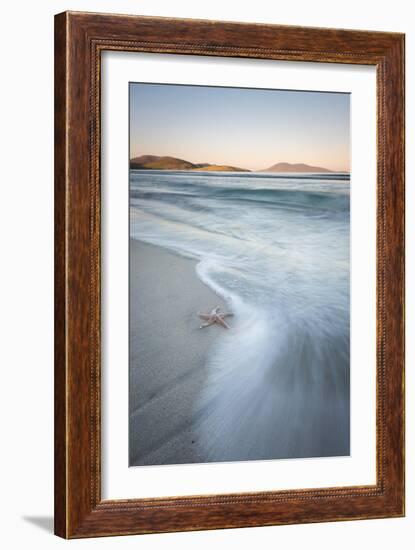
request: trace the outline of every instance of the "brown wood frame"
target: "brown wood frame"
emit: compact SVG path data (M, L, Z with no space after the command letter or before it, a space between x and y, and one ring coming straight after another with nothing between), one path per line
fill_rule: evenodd
M404 34L357 31L86 13L66 12L55 16L55 534L67 538L209 529L404 516ZM102 501L100 490L100 54L103 50L114 50L374 65L377 71L377 442L377 485L242 494Z

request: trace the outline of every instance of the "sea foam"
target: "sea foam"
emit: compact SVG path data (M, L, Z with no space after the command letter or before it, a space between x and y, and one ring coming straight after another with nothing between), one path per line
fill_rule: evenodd
M195 398L194 422L201 436L196 444L207 461L345 455L349 453L349 345L350 341L349 282L349 220L350 206L349 181L345 175L274 176L267 174L197 174L178 172L132 171L130 190L130 232L132 237L166 248L178 254L195 259L197 276L223 299L234 314L231 329L220 334L207 360L207 379L202 393Z

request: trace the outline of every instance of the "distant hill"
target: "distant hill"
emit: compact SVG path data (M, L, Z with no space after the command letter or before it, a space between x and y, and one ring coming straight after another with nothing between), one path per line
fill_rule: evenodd
M191 169L195 166L193 164L185 160L173 157L167 156L143 155L142 156L136 157L130 160L130 168L137 169L176 170L186 170Z
M198 165L192 170L197 171L220 171L241 172L249 172L250 170L245 169L238 167L231 166L225 165L221 165L201 164L203 165Z
M204 163L195 163L182 159L170 156L143 155L130 159L130 169L177 170L202 171L217 171L240 172L250 172L250 170L235 166ZM302 163L295 163L281 162L259 171L273 173L331 173L333 171L323 167L313 166Z
M248 170L238 167L224 165L208 164L209 163L195 164L183 159L167 156L143 155L141 156L130 159L130 169L143 169L166 170L182 170L205 171L239 171L250 172Z
M295 172L302 173L310 172L315 173L329 173L333 171L322 167L312 166L305 164L301 163L293 164L285 162L280 162L266 169L262 170L262 172L271 172L286 173L290 172L297 173Z

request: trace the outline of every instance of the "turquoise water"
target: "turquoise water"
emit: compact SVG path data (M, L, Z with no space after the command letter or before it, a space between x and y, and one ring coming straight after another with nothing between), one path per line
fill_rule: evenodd
M223 331L209 356L207 385L195 408L195 421L201 434L199 444L206 461L349 455L349 445L350 275L349 270L350 186L349 176L344 174L281 175L246 173L201 173L132 170L130 178L130 233L133 238L169 249L177 254L195 259L197 276L223 298L234 313L231 331Z

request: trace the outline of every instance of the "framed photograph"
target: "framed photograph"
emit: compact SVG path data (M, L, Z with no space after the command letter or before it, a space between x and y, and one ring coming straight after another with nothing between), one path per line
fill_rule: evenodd
M55 16L55 534L72 538L404 516L404 38L403 34L70 12Z

